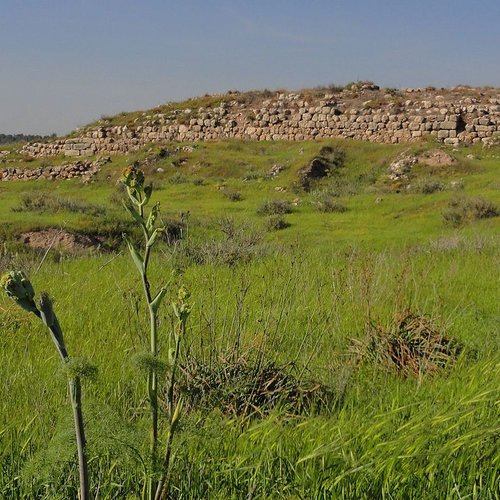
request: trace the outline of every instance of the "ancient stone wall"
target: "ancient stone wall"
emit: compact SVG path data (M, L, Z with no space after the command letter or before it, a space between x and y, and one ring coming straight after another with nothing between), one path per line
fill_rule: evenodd
M52 180L61 180L75 178L81 178L84 180L90 180L99 170L102 165L111 160L108 158L102 158L95 161L77 161L57 166L40 167L31 169L23 168L17 168L13 167L0 169L0 181L25 181L41 179Z
M388 92L375 86L312 97L296 93L282 93L271 99L263 99L249 104L222 99L218 106L207 108L175 110L169 113L146 113L132 125L95 127L81 130L78 137L56 140L46 143L30 143L21 152L36 157L52 156L59 154L77 157L99 154L125 153L137 150L149 143L168 141L210 141L230 138L256 140L301 140L340 137L384 143L416 142L427 136L434 136L443 143L453 145L482 142L487 143L500 131L500 89L473 89L466 87L437 91L433 89L411 89Z

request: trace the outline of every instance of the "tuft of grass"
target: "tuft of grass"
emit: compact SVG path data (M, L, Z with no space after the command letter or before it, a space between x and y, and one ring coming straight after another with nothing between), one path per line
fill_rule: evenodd
M175 172L168 180L168 182L172 184L184 184L189 182L189 178L185 175L179 172Z

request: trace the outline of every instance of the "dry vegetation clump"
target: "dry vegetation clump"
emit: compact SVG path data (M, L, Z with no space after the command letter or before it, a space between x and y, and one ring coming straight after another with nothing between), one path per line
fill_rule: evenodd
M185 407L188 411L199 410L207 412L218 408L225 415L236 417L243 417L251 415L263 416L278 407L290 415L295 415L329 407L335 399L333 390L317 382L303 380L294 373L294 366L290 364L280 366L271 361L253 360L246 356L238 357L231 356L221 358L212 364L193 360L181 367L182 377L178 390L185 396Z
M462 349L459 343L449 337L438 328L430 318L409 311L405 311L395 315L392 325L388 328L378 325L370 324L367 329L367 336L362 340L352 339L351 350L357 357L359 362L370 361L377 363L391 371L395 371L406 377L422 374L434 374L454 362L456 358Z
M219 229L223 234L224 238L216 237L208 238L201 241L186 239L183 245L179 247L181 259L186 259L190 263L200 265L206 264L231 266L242 263L247 263L268 253L269 249L262 241L264 236L248 224L237 224L232 217L224 217L218 223Z

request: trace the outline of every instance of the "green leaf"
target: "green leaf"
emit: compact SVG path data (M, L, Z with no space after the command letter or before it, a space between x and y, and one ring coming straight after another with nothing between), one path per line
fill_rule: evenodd
M131 241L125 236L124 237L126 242L133 260L135 264L141 275L144 275L145 270L144 267L144 263L143 259L136 249L135 248Z
M165 228L156 228L153 232L146 245L148 248L152 247L157 238L159 234L161 234L164 229Z
M139 224L144 227L145 226L145 222L143 218L135 208L134 206L128 205L124 200L123 205L126 210Z
M159 209L160 205L158 201L152 208L148 217L148 219L146 223L146 227L149 234L153 230L156 220L159 214Z
M151 310L156 314L163 299L166 293L167 289L168 288L162 287L153 299L150 304Z
M184 402L181 396L175 408L174 413L172 417L171 424L171 432L174 432L177 425L180 419L184 403Z
M149 185L144 187L144 198L141 203L142 206L144 206L149 202L153 189L152 185Z

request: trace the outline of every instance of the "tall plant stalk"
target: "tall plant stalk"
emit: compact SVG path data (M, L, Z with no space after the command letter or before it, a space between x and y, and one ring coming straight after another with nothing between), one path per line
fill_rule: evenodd
M173 337L173 348L170 349L171 355L169 360L170 368L167 396L169 427L167 444L163 461L162 474L156 490L155 500L162 500L166 498L169 490L170 467L174 436L180 417L182 411L183 403L182 397L175 403L174 395L176 380L178 361L179 363L181 341L185 337L187 320L191 311L191 306L189 302L190 294L183 287L179 291L177 301L172 304L176 320L176 324Z
M125 204L125 208L141 227L144 238L144 250L142 256L130 240L126 239L131 256L140 274L148 309L150 324L150 354L153 361L148 368L147 391L150 406L151 424L150 459L152 471L147 480L146 489L143 496L150 500L154 500L157 488L156 471L159 463L158 456L158 376L154 362L158 355L158 310L161 302L166 292L166 287L163 287L153 296L148 275L148 270L151 250L158 236L164 229L155 226L159 213L159 204L154 204L146 218L145 213L145 207L149 202L152 192L152 186L144 186L144 173L134 165L124 171L122 181L126 187L129 198L132 204Z
M21 307L34 314L48 327L53 341L64 365L70 365L70 358L67 352L61 328L52 306L52 302L46 293L42 293L37 306L34 300L35 292L29 280L22 272L13 271L3 275L0 281L1 288ZM84 424L82 409L82 401L81 380L78 374L73 373L68 377L69 391L73 413L79 466L80 500L90 500L88 470L86 452L86 444Z

